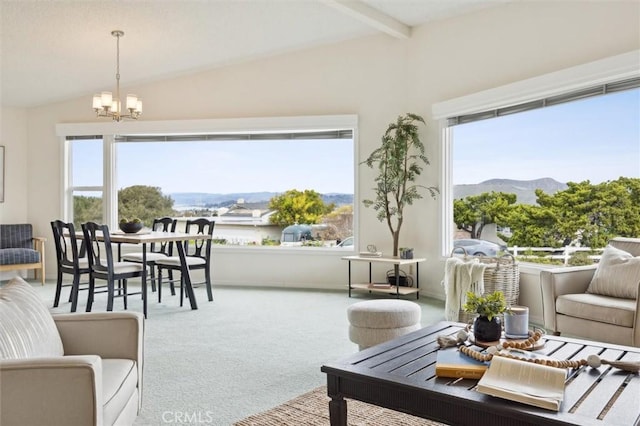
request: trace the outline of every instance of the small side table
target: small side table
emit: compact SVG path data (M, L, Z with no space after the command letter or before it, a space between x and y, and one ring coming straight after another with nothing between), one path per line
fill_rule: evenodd
M348 294L350 298L352 290L365 290L371 292L393 294L398 298L402 295L416 294L416 299L419 299L419 263L425 261L425 258L402 259L400 258L374 257L356 255L343 257L340 259L348 261ZM415 287L407 287L399 285L400 276L396 276L396 285L382 286L375 286L372 280L372 263L383 263L395 266L411 265L416 264ZM351 262L368 262L369 266L369 283L352 283L351 268Z

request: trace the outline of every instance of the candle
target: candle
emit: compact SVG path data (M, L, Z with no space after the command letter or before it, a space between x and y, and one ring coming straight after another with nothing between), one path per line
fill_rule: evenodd
M509 311L505 312L504 317L505 337L510 338L524 338L528 337L529 315L529 308L525 306L512 306Z

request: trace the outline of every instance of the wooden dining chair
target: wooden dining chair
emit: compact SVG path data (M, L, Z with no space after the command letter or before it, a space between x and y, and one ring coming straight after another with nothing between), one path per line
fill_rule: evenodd
M185 266L188 271L197 270L204 270L205 277L204 281L192 284L192 286L205 285L209 301L213 300L211 281L211 247L212 243L211 238L205 240L201 240L178 242L175 244L183 244L186 262ZM161 302L162 274L162 270L181 272L180 285L180 306L183 306L184 290L184 277L182 271L182 264L179 256L170 256L170 257L158 259L155 263L158 268L158 301ZM185 233L202 234L212 237L215 221L204 218L188 220L187 219Z
M105 280L107 284L107 311L113 311L114 297L123 297L125 311L128 307L127 300L128 295L140 294L140 292L128 293L127 284L129 278L143 277L143 266L132 262L114 262L109 229L107 225L102 225L92 222L82 223L82 228L86 245L90 271L89 288L89 294L86 311L90 313L94 299L95 283L96 279ZM141 280L143 299L143 310L146 318L147 312L147 302L144 296L145 292L146 280ZM116 281L121 281L122 285L117 288L117 295L115 285Z
M156 277L155 273L156 269L155 261L164 258L171 256L173 251L173 243L165 241L160 243L151 243L146 255L146 262L149 267L151 287L152 291L156 292ZM152 231L167 232L175 232L177 221L170 217L154 218L151 229ZM121 260L127 262L143 263L143 252L126 253L121 256ZM176 294L171 283L172 294ZM172 272L170 271L169 279L172 280Z
M80 290L88 290L87 286L80 288L81 284L88 284L88 280L90 271L87 257L80 257L75 230L73 223L66 223L59 220L51 221L51 226L54 238L54 242L56 250L57 266L57 278L55 295L53 307L58 307L63 287L71 287L69 295L69 302L71 302L71 312L76 312L78 300L78 295ZM72 276L72 282L69 284L63 284L63 274L68 274ZM81 283L81 276L87 274L87 282Z

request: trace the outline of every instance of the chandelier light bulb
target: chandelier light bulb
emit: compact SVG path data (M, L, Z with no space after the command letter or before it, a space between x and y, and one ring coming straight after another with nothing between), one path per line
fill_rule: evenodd
M136 95L132 94L127 94L126 101L126 108L129 110L135 110L137 105L138 100Z
M110 92L102 92L101 95L101 103L103 108L111 108L112 104L112 93Z

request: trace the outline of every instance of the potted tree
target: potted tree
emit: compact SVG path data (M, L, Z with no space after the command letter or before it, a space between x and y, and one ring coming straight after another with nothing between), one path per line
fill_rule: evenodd
M393 257L398 257L400 232L403 224L405 207L422 198L421 190L427 191L434 199L439 190L435 187L419 185L415 183L424 166L429 164L429 160L425 155L425 149L419 135L418 123L426 124L424 120L420 115L408 113L398 117L396 121L389 124L382 138L381 146L373 151L363 163L370 167L378 170L374 188L375 198L371 200L367 199L363 200L363 204L376 210L378 220L386 222L393 238ZM396 277L399 272L399 268L396 264L395 271Z
M474 321L473 331L476 341L483 342L494 342L500 339L502 331L502 325L499 315L505 312L507 308L505 297L502 291L496 291L485 296L479 296L472 292L467 292L466 297L466 301L463 306L463 310L468 313L475 313L479 315Z

